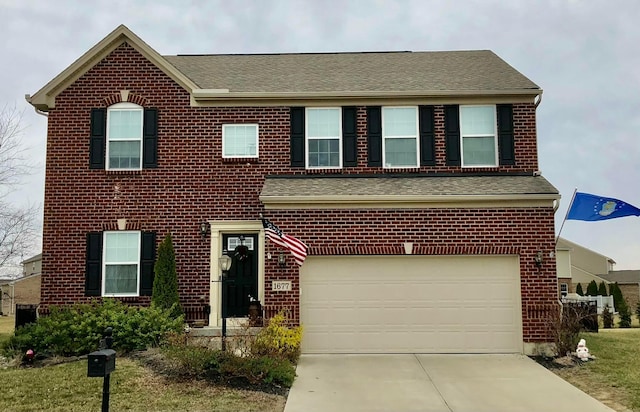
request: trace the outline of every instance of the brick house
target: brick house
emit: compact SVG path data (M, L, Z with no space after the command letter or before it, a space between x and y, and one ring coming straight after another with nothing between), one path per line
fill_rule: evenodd
M48 113L48 128L43 240L42 308L111 295L133 305L149 304L156 247L167 232L173 233L181 301L190 322L203 318L213 327L220 325L222 293L230 318L246 317L249 297L261 300L267 314L286 307L305 327L304 352L449 352L454 353L531 352L551 340L546 327L548 312L558 307L554 253L554 209L559 192L538 173L536 111L542 90L490 51L161 56L127 28L121 25L28 100L35 108ZM308 245L308 258L300 267L290 254L266 239L259 214ZM223 291L218 260L224 250L236 254Z

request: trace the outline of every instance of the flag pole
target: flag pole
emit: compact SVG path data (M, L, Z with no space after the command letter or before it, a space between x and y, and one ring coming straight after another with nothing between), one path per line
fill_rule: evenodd
M574 188L574 191L568 208L564 218L561 225L557 238L556 237L555 247L557 247L557 244L564 225L567 219L568 215L570 211L577 192L577 188Z

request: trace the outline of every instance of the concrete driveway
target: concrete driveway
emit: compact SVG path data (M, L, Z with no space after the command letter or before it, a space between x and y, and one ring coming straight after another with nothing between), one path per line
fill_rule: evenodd
M517 355L302 355L297 368L298 376L288 396L285 412L342 411L430 411L481 412L552 411L609 412L614 411L555 375L525 356Z

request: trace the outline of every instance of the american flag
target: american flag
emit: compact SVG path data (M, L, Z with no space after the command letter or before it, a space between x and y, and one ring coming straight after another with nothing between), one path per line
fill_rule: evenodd
M284 234L283 231L267 219L262 219L262 221L266 236L273 242L278 245L290 250L294 257L297 264L302 265L307 255L307 247L305 243L295 237Z

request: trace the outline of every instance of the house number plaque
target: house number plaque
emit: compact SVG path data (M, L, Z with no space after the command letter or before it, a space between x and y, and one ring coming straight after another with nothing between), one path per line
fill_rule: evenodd
M290 281L272 281L272 290L275 291L291 291L292 289L292 282Z

